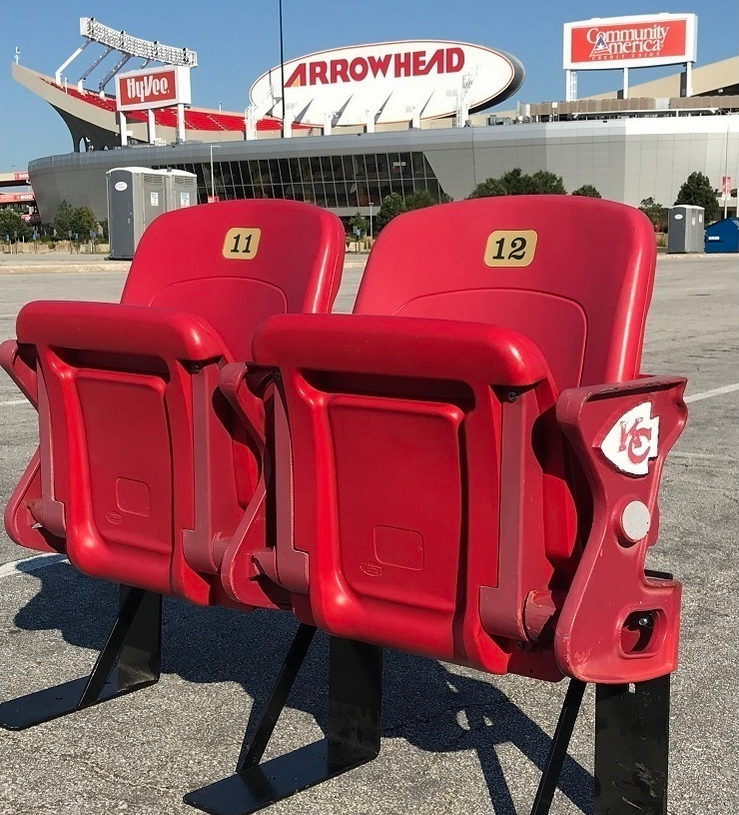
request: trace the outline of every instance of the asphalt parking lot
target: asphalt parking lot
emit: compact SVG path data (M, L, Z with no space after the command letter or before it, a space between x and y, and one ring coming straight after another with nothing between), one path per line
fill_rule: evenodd
M670 815L734 815L739 812L739 606L738 509L739 390L727 388L739 384L739 261L736 257L662 258L648 325L643 370L650 373L687 375L690 415L687 429L668 459L662 485L660 541L650 554L650 567L672 572L684 582L681 664L672 684ZM296 625L290 614L195 608L178 601L164 600L163 676L157 686L20 733L0 731L0 814L100 815L125 811L141 815L192 813L182 802L183 793L232 773L251 704L263 701ZM512 677L497 677L404 654L386 654L382 751L376 761L273 807L274 814L367 815L528 814L566 687ZM89 673L116 612L116 587L82 575L64 562L30 571L34 554L18 548L0 531L0 701ZM0 339L13 336L15 315L22 304L35 298L118 300L125 277L121 271L49 274L37 269L3 275L0 257ZM268 757L315 740L325 719L326 638L319 634L269 748ZM9 379L0 373L0 504L4 506L36 445L35 414ZM592 771L593 692L589 688L552 811L558 815L590 814ZM361 273L361 260L350 258L336 310L349 311ZM18 568L11 564L26 556L32 559Z

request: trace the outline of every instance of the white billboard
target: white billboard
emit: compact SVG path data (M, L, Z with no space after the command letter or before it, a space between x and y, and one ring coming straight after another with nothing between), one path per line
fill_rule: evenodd
M517 91L524 79L524 68L514 56L485 47L452 41L415 40L380 43L340 48L316 53L288 61L284 65L286 111L293 120L306 125L323 126L329 115L333 125L364 125L371 116L378 124L437 118L453 115L461 107L473 112L502 101ZM277 117L282 117L281 74L279 65L259 77L250 90L250 100L259 110Z
M563 68L569 70L590 70L655 66L695 62L697 53L697 16L693 14L654 14L595 19L564 24Z
M139 70L115 75L117 110L124 111L154 109L182 104L191 104L190 68L185 66L169 66L161 68Z

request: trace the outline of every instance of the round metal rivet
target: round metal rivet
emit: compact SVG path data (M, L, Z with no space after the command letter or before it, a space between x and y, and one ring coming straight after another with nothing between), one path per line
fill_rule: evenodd
M621 520L622 531L627 539L635 543L641 540L648 534L651 524L651 515L648 507L641 501L635 500L627 504L622 513Z

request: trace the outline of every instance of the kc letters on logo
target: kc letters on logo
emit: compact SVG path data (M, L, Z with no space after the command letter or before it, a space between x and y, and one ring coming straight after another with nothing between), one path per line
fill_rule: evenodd
M649 460L658 456L659 416L651 417L651 402L644 402L631 409L620 417L609 431L600 446L603 453L619 470L634 475L647 475L649 470Z

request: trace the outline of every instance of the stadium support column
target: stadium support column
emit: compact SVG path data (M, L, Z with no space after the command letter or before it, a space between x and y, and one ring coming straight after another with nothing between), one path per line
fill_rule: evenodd
M119 110L118 115L121 146L125 147L128 143L128 139L127 122L125 114Z
M185 143L185 107L183 103L177 104L177 143Z
M245 123L245 140L255 140L257 137L257 123L258 117L256 112L253 107L245 109L244 121Z
M573 70L567 69L566 72L566 89L565 100L568 102L577 101L577 72Z
M55 72L55 80L57 85L61 85L62 81L62 75L65 69L91 44L91 40L87 39L84 44L77 49Z
M458 103L455 120L455 128L464 128L467 124L469 117L469 109L464 101L460 100Z
M147 111L147 126L148 140L149 144L155 144L156 140L156 125L154 111L152 108Z

